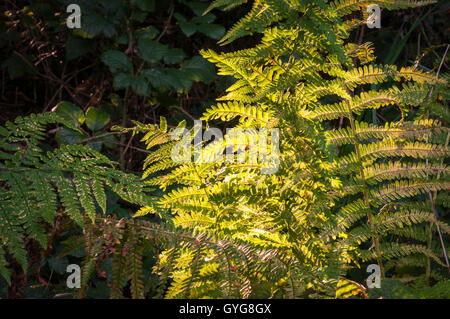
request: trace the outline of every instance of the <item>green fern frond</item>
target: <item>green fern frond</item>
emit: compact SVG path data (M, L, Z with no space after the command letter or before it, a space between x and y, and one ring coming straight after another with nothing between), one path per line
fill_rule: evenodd
M241 121L250 120L263 125L268 123L271 117L271 114L262 110L258 109L253 106L246 106L241 103L234 103L230 102L226 104L224 103L220 103L217 105L212 107L206 111L202 118L204 120L220 119L224 121L229 121L236 117L240 117Z
M364 168L364 175L368 183L375 184L383 181L402 178L421 179L425 179L429 176L435 176L439 174L446 176L450 173L450 169L445 166L422 163L398 162L389 162L385 163L376 164Z
M399 200L399 199L411 197L431 191L448 190L450 189L450 182L446 181L437 180L423 181L417 181L399 180L395 182L382 187L380 189L371 191L370 195L373 199L375 203L380 205L387 202Z
M8 252L18 261L25 272L27 268L27 254L25 248L25 236L34 239L40 244L42 249L47 249L48 235L46 228L46 223L53 225L59 208L63 206L67 215L80 226L85 227L82 209L86 211L93 223L96 217L96 202L104 213L106 210L106 200L105 185L111 187L119 196L124 194L120 191L133 185L132 196L122 197L136 204L144 203L149 189L138 177L119 172L114 169L115 164L105 156L84 145L63 145L51 151L45 152L40 148L40 143L45 137L45 129L48 124L59 125L64 124L75 130L78 129L54 113L45 113L24 118L18 117L14 123L8 122L0 130L0 149L3 155L0 161L0 173L2 200L0 217L1 221L0 234L2 241L2 249ZM1 265L0 273L5 274L9 273ZM92 265L88 261L86 271L90 271Z

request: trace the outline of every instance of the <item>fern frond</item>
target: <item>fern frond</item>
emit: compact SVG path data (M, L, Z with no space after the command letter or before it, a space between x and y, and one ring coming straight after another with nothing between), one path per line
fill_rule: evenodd
M242 103L230 102L226 104L224 103L220 103L217 105L212 107L205 112L202 118L203 120L222 119L223 121L227 121L231 120L236 117L240 117L241 121L250 120L263 125L268 123L270 119L271 114L252 106L246 106Z
M450 182L446 181L437 180L425 181L414 181L400 180L382 187L380 189L376 190L370 192L370 196L374 199L374 203L380 204L380 205L387 202L399 200L399 199L411 197L431 191L448 190L450 189Z
M63 206L66 214L81 227L86 227L82 212L82 208L86 211L93 223L96 217L96 201L104 213L106 210L106 200L105 185L111 187L119 196L124 194L121 189L132 186L132 196L121 196L138 205L146 201L147 186L138 177L118 172L114 168L115 163L111 161L105 156L84 145L62 145L58 148L47 152L40 148L40 144L44 137L47 124L59 125L64 124L74 130L78 130L73 124L61 118L56 113L46 113L38 115L32 115L26 118L18 117L14 123L8 122L0 130L0 151L3 155L0 161L0 187L1 191L0 234L2 241L2 249L10 253L26 271L28 262L25 247L25 238L35 239L43 249L47 249L48 235L46 228L47 223L53 225L59 208ZM1 264L0 273L8 274ZM92 265L88 261L87 272L91 271Z
M361 10L361 8L365 8L372 4L375 4L381 7L383 7L389 10L410 8L429 5L437 2L434 0L399 0L401 1L387 0L364 1L356 0L336 0L330 3L330 10L337 11L339 15L344 15L352 13L352 12Z
M378 182L395 179L403 178L407 177L413 179L426 179L426 177L441 174L445 176L450 173L450 169L445 166L422 163L396 162L375 164L364 168L364 175L368 183L374 184Z

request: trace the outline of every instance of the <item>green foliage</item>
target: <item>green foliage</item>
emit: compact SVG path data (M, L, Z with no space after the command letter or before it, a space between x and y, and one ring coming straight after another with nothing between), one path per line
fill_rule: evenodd
M220 41L225 44L254 32L262 33L261 43L250 49L218 54L211 50L203 51L203 56L220 68L218 74L233 76L236 80L220 100L229 101L212 107L203 114L206 121L239 119L238 128L280 128L280 167L275 175L262 175L262 163L176 163L170 154L176 143L165 126L137 124L132 133L145 133L143 140L151 152L144 164L144 178L152 176L146 183L159 186L168 193L161 199L145 205L136 215L156 214L171 221L176 227L204 236L210 236L215 246L226 242L243 255L227 254L210 245L197 244L171 248L162 253L156 270L161 276L173 280L166 293L167 298L230 297L345 297L356 295L366 296L365 288L354 283L347 289L343 281L349 269L375 260L381 268L383 278L405 258L416 258L412 266L426 274L426 280L440 280L447 268L436 231L448 236L449 225L436 217L444 209L437 201L439 194L446 194L450 187L447 168L449 131L447 121L436 109L445 107L439 102L448 92L448 76L427 73L412 67L397 67L393 65L376 65L371 43L349 43L349 30L364 22L365 9L371 2L341 1L255 1L250 13L240 20ZM434 1L374 1L389 10L428 5ZM395 110L400 116L381 125L365 121L367 114ZM225 151L224 139L205 144L203 154L207 159L214 150ZM234 8L245 1L215 1L208 10L218 7ZM362 10L363 19L351 22L343 17L352 12ZM339 127L332 121L340 119Z
M115 90L121 90L129 88L140 96L152 96L152 90L167 90L186 91L190 89L193 81L202 81L210 84L215 78L214 67L200 56L189 58L181 48L172 48L168 45L161 43L161 39L167 32L168 25L161 31L151 25L142 26L142 22L156 10L156 1L132 1L131 6L127 7L120 1L113 1L107 4L87 2L83 1L80 5L86 13L83 16L82 31L77 33L74 39L94 37L98 36L102 33L109 38L116 36L115 47L104 52L101 57L102 62L107 65L114 76L113 86ZM211 23L216 17L212 14L201 16L202 8L206 9L207 3L192 1L178 1L191 9L196 16L189 22L180 12L175 12L172 5L170 9L170 14L167 23L170 23L172 16L176 18L182 31L189 37L198 31L214 39L221 38L225 30L221 25ZM109 10L117 12L113 15L109 15ZM103 17L98 16L98 12L104 12ZM123 45L123 51L117 45ZM129 27L124 31L124 25ZM115 34L124 32L119 36Z
M190 91L203 91L205 84L210 85L216 78L214 66L197 53L197 42L221 38L225 30L223 26L211 23L218 18L213 14L201 16L207 5L206 1L176 0L172 2L115 0L108 2L84 0L77 2L82 11L81 29L70 29L66 27L67 7L72 2L64 0L38 2L26 1L13 10L5 6L4 22L0 23L0 47L4 48L2 67L11 80L22 78L29 79L23 86L24 95L42 90L55 95L50 98L45 94L35 96L34 103L38 109L43 103L46 111L55 105L55 99L71 101L82 107L84 112L89 107L104 104L113 104L120 109L117 113L126 118L130 116L131 101L145 111L162 106L158 111L166 112L165 108L186 103ZM196 35L186 36L182 30L182 18L195 27ZM105 102L114 90L120 98L119 104ZM17 82L13 81L5 87L8 91ZM48 44L39 50L37 44L42 42ZM202 96L200 103L209 100L209 96ZM97 92L89 97L84 90Z
M100 152L103 145L108 148L117 148L117 140L115 136L109 132L110 133L105 133L106 126L110 123L111 119L118 110L118 108L114 106L110 107L104 104L99 107L89 107L85 112L79 107L67 101L63 101L57 104L53 110L59 116L73 125L76 128L63 127L56 132L55 137L56 141L61 145L67 144L70 145L76 145L85 143L92 149Z
M381 289L374 289L369 292L369 298L388 299L449 299L450 284L449 280L444 280L431 287L427 286L424 282L419 281L411 287L398 280L390 279L383 279L381 285Z
M0 236L2 244L0 248L0 273L10 283L10 271L7 266L12 258L17 261L25 273L29 264L25 242L36 241L43 249L47 249L49 236L48 227L53 226L61 208L79 227L96 221L97 212L107 213L106 187L128 202L143 206L148 200L149 189L138 177L115 170L116 164L103 155L86 146L78 145L63 145L59 148L49 151L45 150L43 145L47 125L63 124L73 130L78 131L73 122L53 113L45 113L41 115L32 115L26 118L18 117L14 123L6 122L5 127L0 127L0 186L1 190L0 217ZM84 220L82 215L87 215L89 220Z
M202 33L218 41L223 36L225 32L225 28L219 24L211 23L215 21L216 17L213 13L204 13L204 12L208 6L208 4L204 2L194 1L196 2L186 2L186 3L194 13L195 17L191 19L187 19L185 16L178 12L174 14L175 19L176 18L181 29L184 34L189 37L197 32Z
M366 22L366 7L373 3L389 10L420 7L436 1L365 1L255 0L250 11L226 33L211 12L214 8L232 9L247 3L243 0L177 1L188 9L177 13L172 5L162 31L141 23L159 8L156 0L131 1L128 7L121 1L97 2L83 1L83 29L74 32L67 43L67 61L86 56L95 38L111 39L99 58L113 75L113 111L101 105L82 108L68 102L60 102L53 112L19 119L0 128L0 275L10 283L11 265L17 262L26 273L30 268L29 243L37 243L43 250L49 247L50 235L47 230L56 224L61 213L84 230L68 238L60 255L46 260L56 273L81 247L85 250L80 298L108 294L112 298L355 298L448 298L448 250L450 229L447 217L450 185L448 164L449 122L448 105L448 75L430 73L416 66L377 65L373 43L352 43L349 33ZM135 127L127 129L127 111L140 101L158 105L158 99L189 90L195 81L213 83L216 64L219 74L235 78L224 94L202 114L207 127L223 123L249 132L233 150L250 158L247 142L254 137L261 144L261 138L252 133L257 129L280 128L279 159L270 148L268 162L214 162L208 160L226 151L228 137L190 146L195 150L201 145L203 161L177 162L172 154L181 138L175 138L176 132L187 127L185 120L173 128L163 116L157 125L133 121ZM256 33L261 43L246 49L221 54L209 49L189 58L185 51L161 40L169 31L172 15L186 37L202 33L225 44ZM124 172L123 151L119 171L116 163L98 152L115 134L128 133L141 136L146 148L142 179ZM382 290L369 290L351 274L375 261L382 270ZM111 216L110 193L141 207L133 219ZM29 58L15 54L3 64L13 79L36 70L14 65ZM56 125L57 149L44 144L46 124ZM118 132L103 133L119 109L124 116L121 126L112 128ZM194 143L199 128L194 126L187 141ZM266 174L273 164L280 165L274 174ZM147 259L158 256L152 270ZM160 188L150 197L150 187ZM94 272L101 280L93 283Z

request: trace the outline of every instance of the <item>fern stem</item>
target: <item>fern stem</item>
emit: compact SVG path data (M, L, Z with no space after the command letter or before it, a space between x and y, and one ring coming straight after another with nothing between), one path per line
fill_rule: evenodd
M216 223L217 221L218 216L219 218L220 213L217 208L218 207L215 207L210 199L210 194L206 188L203 188L203 190L205 194L206 198L207 198L212 210L216 212ZM200 183L203 179L199 173L196 167L196 164L194 163L190 164L193 165L193 168L196 174L199 179Z
M428 193L435 221L436 226L440 240L441 245L443 250L443 253L449 273L450 273L450 266L446 250L446 248L438 222L438 215L435 206L434 199L437 195L437 191L434 192L434 198L431 193L431 192ZM449 142L450 138L450 133L447 133L447 136L445 145L445 149L449 148L448 147ZM430 265L428 264L427 264L427 277L430 273L429 269ZM437 180L439 180L441 172L442 171L439 171L437 176ZM430 234L430 237L429 248L431 248L431 243L432 235ZM440 166L442 167L444 160L444 159L441 160L441 164ZM431 233L432 229L432 225L430 225L430 233ZM427 261L428 263L430 260L428 256ZM447 48L448 50L448 45Z
M99 135L89 137L78 142L75 144L83 144L92 140L93 140L109 136L113 135L117 135L124 134L121 132L110 132L106 133Z
M362 191L363 195L363 200L365 204L369 207L369 203L367 191L367 183L364 172L363 167L363 163L359 148L359 144L357 142L358 137L357 132L355 126L355 121L352 112L350 104L347 100L346 102L348 110L348 117L353 135L355 137L354 144L355 151L359 162L360 177L362 181L364 186L364 190ZM381 277L384 277L385 273L381 257L381 252L379 248L380 243L379 242L379 238L375 236L372 236L372 241L376 254L376 259L381 272ZM376 232L373 221L373 215L369 212L367 215L368 219L368 223L371 228L373 232L377 233Z
M431 259L428 255L426 258L427 264L425 280L427 285L429 285L429 281L431 274ZM434 223L430 222L428 228L428 238L427 249L431 249L433 235L432 230L433 224Z
M438 220L437 212L435 206L434 200L432 195L430 191L429 193L428 193L435 221L440 241L443 251L443 253L446 263L449 273L450 273L450 267L447 254L445 245L440 228L437 222Z
M122 114L122 126L124 127L126 126L128 109L128 98L129 88L127 88L125 92ZM126 170L125 169L124 147L121 147L120 152L120 156L119 160L120 166L122 171ZM120 142L121 144L125 144L125 135L122 135L121 138Z

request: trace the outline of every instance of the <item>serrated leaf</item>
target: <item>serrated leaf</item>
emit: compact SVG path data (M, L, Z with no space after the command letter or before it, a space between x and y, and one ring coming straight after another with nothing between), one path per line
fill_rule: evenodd
M195 56L191 59L186 61L182 64L182 70L186 72L187 76L194 81L201 81L207 84L209 84L215 80L216 76L215 70L215 66L201 56Z
M132 75L127 73L120 73L116 75L115 74L114 79L113 86L115 90L125 89L130 86L132 85L133 79Z
M185 71L184 72L180 70L176 69L167 69L166 71L166 75L170 81L171 85L175 90L179 90L190 89L192 83Z
M208 3L197 1L188 1L187 4L195 14L195 15L199 16L203 16L202 15L208 7Z
M226 29L222 26L217 24L213 24L212 23L208 24L202 24L197 27L197 30L202 33L213 39L217 40L221 39L224 35L226 31Z
M105 52L104 52L101 57L102 62L103 62L108 66L112 73L117 73L115 72L122 71L130 72L134 69L133 68L132 64L128 56L123 53L123 52L115 50L109 50Z
M53 256L48 259L48 263L51 269L55 271L57 273L61 275L65 274L68 264L68 260L66 257L60 258L58 258Z
M164 71L164 69L159 67L154 67L156 68L148 69L144 69L143 72L142 72L146 79L148 79L153 87L158 89L160 88L164 88L169 89L172 87L171 80Z
M82 22L81 26L84 31L91 36L94 37L98 36L102 34L106 37L109 38L113 37L116 33L114 24L110 22L100 15L96 13L91 12L87 12L87 13L83 15Z
M155 10L155 0L131 0L131 4L134 5L135 5L140 9L147 12L154 12Z
M65 119L72 122L76 125L77 124L81 124L83 123L85 119L83 111L77 106L71 103L66 101L62 101L54 108L56 113Z
M91 107L87 110L86 115L86 126L93 131L99 130L103 128L110 120L110 116L105 112L103 110L97 109L93 107Z
M114 83L113 85L116 90L120 89L124 89L128 87L131 87L133 91L139 95L143 96L148 94L148 84L147 79L143 76L145 75L140 75L136 77L133 77L132 75L124 73L119 73L121 74L116 75L114 79Z
M182 31L185 35L189 37L196 33L198 29L198 25L194 23L188 22L179 22L179 25Z
M175 64L181 62L186 56L182 49L177 48L175 49L170 49L168 52L164 57L164 62L168 64Z
M196 17L191 20L192 23L201 24L205 24L203 25L210 24L216 19L216 17L214 14L210 13L209 13L205 15L201 15Z
M143 38L145 39L140 39L138 43L138 55L143 59L149 62L155 62L161 60L168 52L168 47L155 41L148 39Z

